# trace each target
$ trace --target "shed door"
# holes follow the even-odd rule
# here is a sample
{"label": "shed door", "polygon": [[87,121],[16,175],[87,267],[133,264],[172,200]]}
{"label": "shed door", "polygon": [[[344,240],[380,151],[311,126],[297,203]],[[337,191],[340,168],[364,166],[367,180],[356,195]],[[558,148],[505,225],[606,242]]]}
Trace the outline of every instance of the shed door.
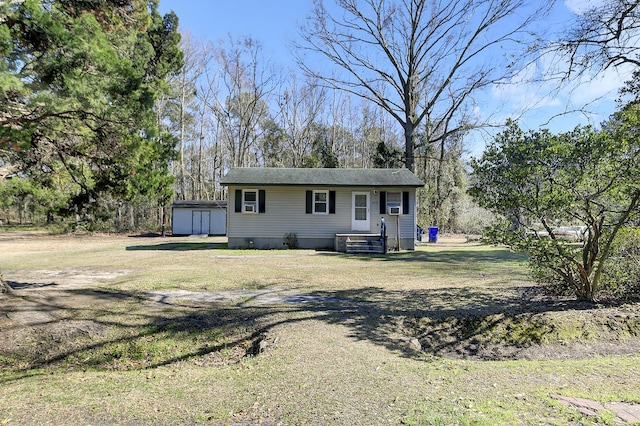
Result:
{"label": "shed door", "polygon": [[192,233],[198,235],[206,235],[210,234],[210,211],[206,210],[194,210],[192,214]]}
{"label": "shed door", "polygon": [[352,192],[352,230],[357,231],[370,231],[370,196],[369,192]]}

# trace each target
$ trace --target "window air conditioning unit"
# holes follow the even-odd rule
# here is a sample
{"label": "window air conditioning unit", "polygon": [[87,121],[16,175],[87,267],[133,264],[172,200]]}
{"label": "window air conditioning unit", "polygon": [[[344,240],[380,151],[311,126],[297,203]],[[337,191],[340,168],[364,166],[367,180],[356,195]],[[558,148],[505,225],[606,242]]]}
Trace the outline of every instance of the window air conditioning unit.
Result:
{"label": "window air conditioning unit", "polygon": [[388,206],[388,214],[391,215],[399,215],[400,213],[400,206]]}
{"label": "window air conditioning unit", "polygon": [[251,213],[255,213],[255,207],[257,207],[253,204],[245,204],[244,207],[244,212]]}

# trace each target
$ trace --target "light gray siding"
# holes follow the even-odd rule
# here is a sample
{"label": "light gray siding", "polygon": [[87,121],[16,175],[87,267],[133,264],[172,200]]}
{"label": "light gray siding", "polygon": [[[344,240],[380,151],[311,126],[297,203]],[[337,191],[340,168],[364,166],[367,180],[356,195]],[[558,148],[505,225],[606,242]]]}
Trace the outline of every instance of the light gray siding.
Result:
{"label": "light gray siding", "polygon": [[[253,185],[248,187],[229,186],[230,197],[227,214],[227,232],[230,248],[287,248],[286,235],[295,234],[299,248],[334,249],[335,234],[362,233],[380,233],[381,217],[385,218],[390,247],[395,247],[395,240],[398,236],[397,225],[399,220],[401,245],[401,249],[414,249],[415,233],[415,188],[370,188],[320,187],[316,188],[300,186],[272,186],[262,187]],[[389,191],[408,191],[410,195],[409,200],[409,214],[397,216],[380,215],[379,194],[380,190]],[[253,214],[235,212],[234,199],[236,189],[246,189],[265,190],[265,212]],[[306,214],[306,190],[321,190],[336,191],[335,214]],[[368,192],[370,197],[370,230],[357,232],[352,230],[352,194],[354,192]]]}
{"label": "light gray siding", "polygon": [[378,194],[374,197],[375,203],[375,209],[374,213],[378,223],[384,218],[387,227],[386,232],[388,248],[391,249],[398,247],[403,250],[415,250],[416,226],[416,215],[417,211],[416,200],[416,190],[413,188],[382,188],[381,190],[389,192],[409,192],[409,205],[408,214],[393,215],[385,214],[380,214],[380,200]]}

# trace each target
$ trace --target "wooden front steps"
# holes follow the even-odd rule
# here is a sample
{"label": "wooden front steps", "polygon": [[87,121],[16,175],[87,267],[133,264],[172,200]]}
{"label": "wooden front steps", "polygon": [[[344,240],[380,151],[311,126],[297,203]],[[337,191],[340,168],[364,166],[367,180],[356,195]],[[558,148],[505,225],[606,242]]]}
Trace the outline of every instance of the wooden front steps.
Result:
{"label": "wooden front steps", "polygon": [[346,241],[346,253],[352,254],[353,253],[369,253],[384,254],[384,249],[382,244],[380,240],[375,241]]}
{"label": "wooden front steps", "polygon": [[335,247],[336,251],[352,254],[358,253],[385,254],[385,249],[382,240],[379,234],[336,234],[336,242]]}

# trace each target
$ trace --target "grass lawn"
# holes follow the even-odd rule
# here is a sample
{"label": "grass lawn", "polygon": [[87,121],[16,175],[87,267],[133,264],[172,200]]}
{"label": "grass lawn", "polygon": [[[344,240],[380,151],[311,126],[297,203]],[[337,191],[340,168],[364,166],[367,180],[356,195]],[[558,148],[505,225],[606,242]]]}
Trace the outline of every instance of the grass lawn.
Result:
{"label": "grass lawn", "polygon": [[371,256],[297,250],[283,251],[227,250],[221,238],[164,238],[109,236],[33,236],[0,232],[0,269],[19,297],[0,295],[0,424],[103,424],[371,425],[622,424],[613,412],[605,409],[590,417],[557,401],[552,395],[586,398],[605,404],[613,402],[640,403],[640,309],[637,305],[595,306],[545,297],[528,278],[525,258],[501,249],[445,238],[438,244],[418,247],[416,251]]}

